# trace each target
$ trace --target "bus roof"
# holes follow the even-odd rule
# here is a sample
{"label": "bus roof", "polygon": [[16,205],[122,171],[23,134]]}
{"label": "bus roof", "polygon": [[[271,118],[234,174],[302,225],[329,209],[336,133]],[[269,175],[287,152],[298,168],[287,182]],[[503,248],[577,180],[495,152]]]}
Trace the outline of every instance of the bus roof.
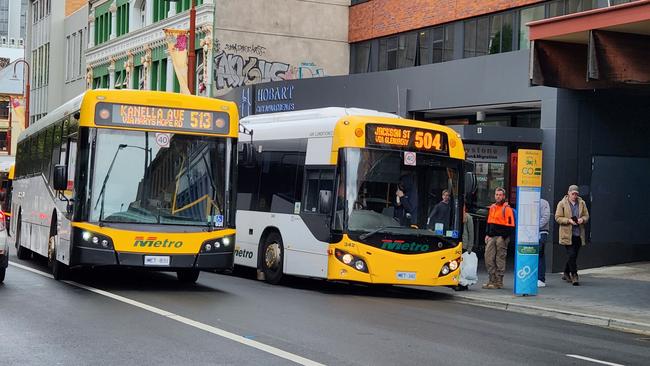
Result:
{"label": "bus roof", "polygon": [[[238,113],[235,103],[212,98],[168,92],[123,89],[96,89],[88,90],[65,103],[31,125],[19,135],[18,142],[59,121],[63,118],[73,113],[81,110],[80,126],[95,126],[93,121],[94,115],[94,110],[90,113],[91,117],[85,115],[88,111],[81,105],[93,107],[98,100],[107,102],[139,104],[175,108],[184,108],[190,103],[194,109],[225,112],[229,114],[231,121],[238,121]],[[231,123],[232,134],[236,135],[238,128],[237,123]],[[138,103],[139,99],[145,102]]]}
{"label": "bus roof", "polygon": [[83,93],[65,103],[32,124],[19,135],[18,142],[19,142],[58,121],[62,118],[74,112],[79,110],[83,98],[86,93]]}
{"label": "bus roof", "polygon": [[[305,138],[317,136],[315,134],[327,131],[333,132],[337,122],[342,118],[352,116],[362,116],[396,118],[402,118],[397,115],[368,109],[335,107],[320,108],[297,111],[283,112],[249,116],[241,119],[240,123],[246,127],[253,130],[253,139],[262,139],[271,138],[279,136],[283,138]],[[245,136],[241,134],[240,138],[245,140]]]}

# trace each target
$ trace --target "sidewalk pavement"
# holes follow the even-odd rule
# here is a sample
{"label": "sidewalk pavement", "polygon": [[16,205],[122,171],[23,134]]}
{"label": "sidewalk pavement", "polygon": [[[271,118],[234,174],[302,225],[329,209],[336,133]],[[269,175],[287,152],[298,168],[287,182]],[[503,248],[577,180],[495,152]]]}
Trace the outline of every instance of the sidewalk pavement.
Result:
{"label": "sidewalk pavement", "polygon": [[456,291],[446,288],[435,288],[431,290],[449,293],[452,292],[455,299],[462,302],[534,315],[544,316],[646,335],[650,335],[650,262],[640,262],[582,270],[578,271],[580,278],[580,286],[573,286],[561,279],[561,273],[546,273],[546,288],[538,288],[538,296],[515,296],[513,292],[514,286],[513,266],[509,262],[504,282],[504,289],[495,290],[481,289],[482,284],[487,282],[487,273],[481,260],[479,264],[478,283],[470,287],[468,291]]}

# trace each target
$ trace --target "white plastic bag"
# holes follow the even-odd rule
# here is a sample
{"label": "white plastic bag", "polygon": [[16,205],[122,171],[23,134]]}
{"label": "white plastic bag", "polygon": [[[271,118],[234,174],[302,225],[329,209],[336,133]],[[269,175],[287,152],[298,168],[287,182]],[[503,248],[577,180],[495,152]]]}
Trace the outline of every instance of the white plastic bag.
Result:
{"label": "white plastic bag", "polygon": [[478,258],[474,252],[468,253],[466,252],[462,254],[462,260],[460,268],[460,275],[459,284],[463,286],[469,286],[474,284],[478,282],[477,272],[478,262]]}

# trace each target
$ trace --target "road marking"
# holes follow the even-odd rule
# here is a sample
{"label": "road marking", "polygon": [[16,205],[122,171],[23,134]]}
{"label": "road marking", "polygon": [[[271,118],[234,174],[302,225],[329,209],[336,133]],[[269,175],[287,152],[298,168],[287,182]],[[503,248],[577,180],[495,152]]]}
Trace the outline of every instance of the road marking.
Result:
{"label": "road marking", "polygon": [[591,362],[605,365],[614,366],[623,366],[625,365],[604,361],[595,359],[583,356],[570,354],[567,354],[566,356]]}
{"label": "road marking", "polygon": [[[118,295],[105,291],[71,281],[61,281],[74,286],[125,303],[179,322],[213,334],[271,354],[288,360],[298,364],[312,366],[326,366],[317,362],[263,343],[232,333],[222,329],[187,318],[177,314]],[[51,274],[9,261],[10,265],[23,269],[48,278],[54,278]]]}

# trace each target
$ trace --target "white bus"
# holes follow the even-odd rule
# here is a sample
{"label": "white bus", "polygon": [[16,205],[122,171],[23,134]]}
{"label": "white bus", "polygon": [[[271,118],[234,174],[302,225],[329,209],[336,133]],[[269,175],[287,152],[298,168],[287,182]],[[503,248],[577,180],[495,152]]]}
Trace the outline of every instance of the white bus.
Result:
{"label": "white bus", "polygon": [[[444,126],[400,118],[395,115],[360,109],[324,108],[253,116],[242,118],[241,123],[253,136],[240,135],[236,224],[238,228],[235,250],[235,264],[257,268],[259,278],[275,285],[285,274],[333,280],[381,284],[442,285],[457,286],[462,247],[460,241],[463,198],[465,152],[460,138],[456,132]],[[430,213],[441,200],[443,189],[451,193],[445,222],[432,222]],[[405,215],[403,204],[396,204],[397,187],[411,196],[411,212]]]}

